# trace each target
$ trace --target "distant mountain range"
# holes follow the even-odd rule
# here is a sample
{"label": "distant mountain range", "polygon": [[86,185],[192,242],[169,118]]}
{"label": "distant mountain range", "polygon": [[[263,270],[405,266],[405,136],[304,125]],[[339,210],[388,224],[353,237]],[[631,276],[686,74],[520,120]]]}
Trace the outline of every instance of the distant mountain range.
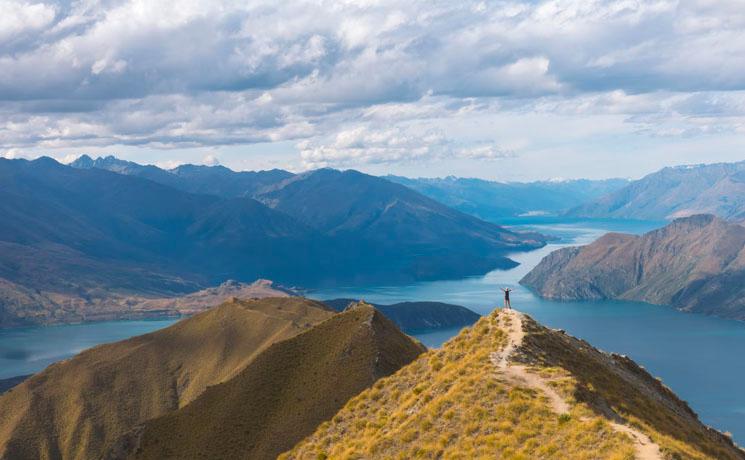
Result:
{"label": "distant mountain range", "polygon": [[250,197],[264,188],[294,176],[290,172],[278,169],[267,171],[245,171],[241,172],[233,171],[223,166],[184,165],[168,170],[162,169],[153,165],[142,165],[129,161],[121,160],[113,156],[101,157],[93,159],[87,155],[83,155],[69,165],[75,168],[84,169],[101,169],[125,175],[140,177],[184,191],[196,194],[217,196],[224,198]]}
{"label": "distant mountain range", "polygon": [[515,232],[456,211],[398,184],[354,171],[319,170],[299,175],[278,171],[243,173],[220,167],[185,166],[168,171],[109,158],[94,160],[82,157],[71,168],[46,157],[33,161],[0,159],[0,239],[0,324],[32,322],[37,313],[23,314],[24,309],[44,308],[64,318],[67,310],[80,311],[110,299],[135,295],[158,298],[184,294],[231,279],[242,281],[269,278],[286,285],[311,286],[378,282],[395,283],[466,276],[516,265],[504,254],[544,246],[545,238],[539,234]]}
{"label": "distant mountain range", "polygon": [[671,219],[704,213],[713,214],[722,218],[739,221],[745,219],[745,161],[742,162],[668,167],[629,184],[592,202],[581,205],[569,211],[568,215],[580,217],[604,218],[643,219],[654,220]]}
{"label": "distant mountain range", "polygon": [[703,425],[685,402],[627,357],[600,352],[585,342],[544,327],[515,310],[495,310],[436,350],[429,350],[405,335],[376,308],[360,302],[337,314],[320,303],[296,297],[244,301],[233,300],[159,331],[87,350],[32,377],[0,396],[0,458],[120,459],[209,458],[291,459],[456,457],[469,458],[709,458],[742,460],[745,455],[728,437]]}
{"label": "distant mountain range", "polygon": [[497,222],[516,217],[551,215],[559,215],[571,209],[626,186],[630,181],[623,179],[591,180],[541,181],[524,183],[514,182],[498,182],[469,178],[448,177],[444,178],[419,178],[415,179],[397,176],[385,176],[390,180],[407,186],[429,197],[456,209],[488,221]]}
{"label": "distant mountain range", "polygon": [[677,219],[665,227],[640,236],[610,233],[587,246],[566,248],[555,251],[547,256],[521,280],[521,284],[536,290],[541,296],[556,299],[620,299],[644,301],[655,304],[670,305],[681,310],[704,313],[734,319],[745,320],[745,226],[728,222],[710,215],[696,215],[690,217]]}

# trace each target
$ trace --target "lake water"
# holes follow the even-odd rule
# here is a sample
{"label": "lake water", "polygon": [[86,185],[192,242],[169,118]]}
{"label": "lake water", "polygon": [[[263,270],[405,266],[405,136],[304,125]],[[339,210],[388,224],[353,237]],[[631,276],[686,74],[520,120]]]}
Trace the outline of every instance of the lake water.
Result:
{"label": "lake water", "polygon": [[[745,444],[745,393],[742,389],[745,373],[745,323],[679,312],[669,308],[631,302],[558,302],[540,299],[517,282],[548,253],[562,246],[589,243],[608,231],[641,233],[663,225],[659,222],[563,221],[544,219],[511,222],[562,238],[540,250],[512,255],[521,265],[509,271],[495,271],[482,276],[459,280],[417,283],[405,286],[382,286],[329,289],[310,292],[308,296],[320,299],[346,297],[359,298],[378,303],[393,303],[403,301],[432,300],[464,305],[483,315],[502,303],[500,287],[509,286],[516,290],[512,294],[513,307],[529,314],[547,326],[564,329],[602,349],[628,355],[659,377],[698,412],[704,422],[723,431],[730,431],[741,444]],[[19,329],[0,332],[0,378],[31,373],[92,346],[152,331],[172,324],[173,320],[125,321]],[[415,335],[431,348],[438,346],[458,332],[454,329],[424,332]]]}
{"label": "lake water", "polygon": [[0,379],[37,372],[55,362],[72,356],[86,349],[102,343],[114,342],[160,329],[174,323],[174,319],[160,320],[114,321],[105,322],[0,330]]}

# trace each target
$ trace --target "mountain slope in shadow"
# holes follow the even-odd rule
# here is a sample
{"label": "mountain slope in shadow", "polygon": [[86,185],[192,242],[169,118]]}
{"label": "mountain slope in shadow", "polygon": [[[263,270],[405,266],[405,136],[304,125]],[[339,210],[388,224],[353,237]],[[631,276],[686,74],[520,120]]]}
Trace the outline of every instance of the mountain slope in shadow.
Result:
{"label": "mountain slope in shadow", "polygon": [[[170,171],[105,158],[107,169],[88,164],[68,167],[46,157],[33,161],[0,159],[0,213],[7,218],[0,219],[0,302],[7,307],[0,311],[0,328],[100,318],[106,305],[120,305],[130,296],[158,298],[176,296],[234,279],[245,282],[261,278],[272,279],[284,284],[308,287],[384,283],[399,284],[423,280],[456,278],[514,266],[507,253],[544,246],[546,238],[539,234],[516,232],[460,213],[400,185],[354,171],[319,170],[300,175],[235,173],[225,168],[186,166]],[[207,185],[237,182],[234,192],[212,191]],[[183,189],[217,194],[194,194]],[[197,181],[188,187],[179,181]]]}

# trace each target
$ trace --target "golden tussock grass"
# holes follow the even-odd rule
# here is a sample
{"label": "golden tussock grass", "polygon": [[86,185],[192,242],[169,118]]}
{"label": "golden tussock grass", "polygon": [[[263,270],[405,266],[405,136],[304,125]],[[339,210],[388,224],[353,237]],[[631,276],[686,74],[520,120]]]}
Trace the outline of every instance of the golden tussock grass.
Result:
{"label": "golden tussock grass", "polygon": [[544,396],[532,390],[501,381],[489,355],[505,346],[506,334],[497,325],[498,312],[494,312],[446,343],[441,350],[431,350],[391,376],[380,380],[370,389],[349,401],[331,421],[321,425],[316,432],[280,458],[318,459],[393,458],[444,458],[463,459],[486,458],[531,459],[537,458],[608,459],[633,459],[634,449],[628,438],[613,431],[604,419],[578,404],[569,416],[561,416],[553,412]]}

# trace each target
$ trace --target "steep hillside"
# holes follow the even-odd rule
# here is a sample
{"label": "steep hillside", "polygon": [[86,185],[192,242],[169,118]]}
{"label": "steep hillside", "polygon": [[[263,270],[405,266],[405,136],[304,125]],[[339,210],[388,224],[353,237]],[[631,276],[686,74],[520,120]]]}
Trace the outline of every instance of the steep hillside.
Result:
{"label": "steep hillside", "polygon": [[253,196],[264,189],[293,176],[290,172],[278,169],[262,171],[234,171],[222,166],[183,165],[168,171],[188,184],[185,190],[195,193],[215,195],[228,198],[235,197]]}
{"label": "steep hillside", "polygon": [[[113,173],[99,169],[74,169],[44,158],[32,162],[21,160],[0,160],[0,211],[10,218],[0,221],[0,241],[9,247],[0,259],[12,257],[12,261],[0,260],[0,276],[12,282],[31,287],[71,284],[74,279],[100,286],[106,277],[131,279],[130,284],[116,278],[111,284],[123,290],[133,286],[141,292],[170,292],[179,286],[169,286],[166,280],[175,285],[182,283],[181,291],[193,290],[194,282],[214,278],[216,270],[196,261],[208,253],[211,260],[233,261],[239,255],[245,272],[253,271],[254,279],[264,272],[265,259],[250,252],[235,253],[234,249],[252,245],[272,249],[318,238],[300,223],[249,198],[225,200],[210,196],[189,194],[145,179]],[[3,263],[10,265],[7,270],[2,270]],[[67,286],[67,291],[73,291],[76,286]],[[191,285],[178,278],[190,280]]]}
{"label": "steep hillside", "polygon": [[697,215],[675,220],[665,227],[640,236],[611,233],[584,247],[561,249],[550,254],[522,279],[520,283],[538,291],[541,296],[557,299],[626,299],[673,306],[679,309],[745,320],[745,227],[727,222],[710,215]]}
{"label": "steep hillside", "polygon": [[741,220],[745,218],[745,162],[698,165],[665,168],[630,184],[591,203],[577,207],[569,212],[570,215],[586,217],[648,219],[670,219],[704,213],[710,213],[726,219]]}
{"label": "steep hillside", "polygon": [[[469,326],[479,319],[480,315],[462,306],[444,303],[422,301],[424,302],[403,302],[387,305],[370,303],[405,332],[410,333],[418,330],[431,329],[451,328]],[[359,301],[357,299],[336,299],[324,300],[320,302],[340,312]]]}
{"label": "steep hillside", "polygon": [[82,459],[99,458],[103,448],[140,423],[187,405],[211,386],[227,381],[240,374],[259,356],[274,343],[293,336],[332,316],[334,312],[319,303],[295,297],[243,301],[233,300],[213,309],[177,323],[169,328],[116,343],[94,347],[72,358],[53,365],[25,381],[0,397],[0,458],[17,459],[51,458]]}
{"label": "steep hillside", "polygon": [[441,178],[419,178],[415,179],[396,176],[386,176],[387,179],[404,185],[446,205],[488,221],[500,222],[507,218],[529,215],[555,215],[598,198],[606,194],[617,190],[628,184],[628,180],[620,179],[592,180],[544,181],[523,183],[513,182],[507,183],[468,178],[449,177]]}
{"label": "steep hillside", "polygon": [[181,409],[147,423],[112,447],[107,458],[161,459],[166,458],[233,458],[272,459],[312,432],[322,422],[331,418],[348,399],[371,385],[381,377],[389,375],[416,358],[425,348],[404,335],[387,319],[369,305],[358,305],[288,340],[274,344],[231,380],[208,389],[194,401]]}
{"label": "steep hillside", "polygon": [[333,238],[345,257],[363,263],[371,278],[384,276],[393,272],[401,274],[401,279],[432,279],[439,273],[446,273],[451,277],[480,273],[494,268],[515,266],[514,262],[503,256],[509,251],[533,249],[545,245],[545,239],[541,234],[516,232],[488,223],[445,206],[402,185],[351,170],[345,171],[323,169],[292,177],[256,197],[266,205],[289,215]]}
{"label": "steep hillside", "polygon": [[690,408],[667,388],[628,358],[598,351],[585,342],[540,326],[528,317],[513,310],[497,310],[445,344],[442,349],[428,351],[412,363],[349,401],[334,417],[280,458],[284,459],[403,458],[464,458],[649,459],[677,458],[696,459],[744,459],[745,452],[735,447],[730,439],[700,423]]}

